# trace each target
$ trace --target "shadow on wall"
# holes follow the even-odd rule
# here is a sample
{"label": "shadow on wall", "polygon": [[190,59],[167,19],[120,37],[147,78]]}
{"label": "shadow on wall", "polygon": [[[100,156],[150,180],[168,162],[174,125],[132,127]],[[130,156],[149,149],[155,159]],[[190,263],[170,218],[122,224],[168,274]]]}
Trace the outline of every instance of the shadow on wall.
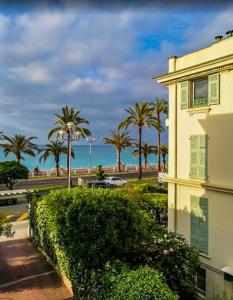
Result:
{"label": "shadow on wall", "polygon": [[[233,117],[233,113],[229,114],[209,115],[204,119],[199,120],[200,124],[209,137],[208,142],[208,174],[211,181],[226,185],[232,185],[233,179]],[[233,107],[233,101],[232,104]]]}

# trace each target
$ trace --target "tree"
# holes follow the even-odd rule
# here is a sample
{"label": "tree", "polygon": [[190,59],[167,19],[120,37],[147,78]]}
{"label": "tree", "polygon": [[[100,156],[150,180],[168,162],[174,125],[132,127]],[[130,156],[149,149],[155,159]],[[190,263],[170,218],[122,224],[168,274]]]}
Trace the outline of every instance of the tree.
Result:
{"label": "tree", "polygon": [[119,129],[115,131],[111,131],[111,136],[109,137],[104,137],[103,140],[105,144],[109,144],[114,146],[116,148],[117,160],[116,159],[117,165],[117,169],[119,173],[121,170],[121,151],[124,150],[124,151],[129,147],[133,145],[133,139],[129,136],[129,132],[125,131],[121,132]]}
{"label": "tree", "polygon": [[119,128],[126,128],[130,125],[137,128],[138,132],[138,144],[139,150],[138,154],[139,158],[139,170],[138,179],[141,180],[142,176],[142,151],[141,147],[142,143],[142,130],[143,126],[149,127],[154,126],[156,126],[156,120],[153,116],[153,108],[150,104],[146,102],[141,102],[143,103],[135,102],[132,108],[125,109],[128,115],[128,117],[119,124]]}
{"label": "tree", "polygon": [[6,216],[1,212],[0,213],[0,237],[3,236],[9,237],[13,237],[14,233],[14,231],[12,231],[12,224],[8,223],[7,220]]}
{"label": "tree", "polygon": [[[148,155],[153,154],[157,151],[156,147],[154,146],[149,146],[147,142],[143,142],[141,148],[142,154],[144,158],[144,167],[146,171],[147,167],[148,161],[147,162]],[[138,156],[139,154],[139,146],[136,142],[134,150],[132,151],[132,155],[134,156]]]}
{"label": "tree", "polygon": [[23,165],[18,162],[12,161],[6,161],[0,163],[0,184],[5,184],[6,186],[9,190],[13,190],[13,187],[15,183],[16,183],[18,179],[27,179],[29,174],[29,170]]}
{"label": "tree", "polygon": [[8,157],[8,154],[13,153],[16,157],[16,161],[20,163],[20,162],[23,158],[23,155],[26,154],[35,157],[35,151],[38,151],[38,148],[36,144],[31,141],[37,138],[33,136],[31,137],[26,137],[25,135],[15,134],[15,135],[11,137],[4,135],[1,136],[1,140],[6,141],[0,144],[0,145],[3,149],[4,155]]}
{"label": "tree", "polygon": [[166,156],[168,153],[168,145],[164,144],[163,143],[160,147],[160,151],[163,159],[164,171],[166,167]]}
{"label": "tree", "polygon": [[[66,132],[68,136],[68,147],[67,147],[69,150],[69,145],[72,134],[78,132],[80,133],[82,137],[90,136],[91,132],[87,129],[79,125],[84,124],[89,124],[89,122],[85,119],[80,116],[81,111],[79,110],[75,110],[75,108],[74,107],[70,107],[66,106],[61,108],[62,112],[61,114],[54,113],[56,114],[54,114],[57,118],[54,122],[57,126],[50,131],[48,135],[49,140],[54,135],[58,136],[59,132],[62,130]],[[74,126],[70,130],[67,125],[70,122],[72,122]],[[69,155],[67,155],[67,168],[69,168]]]}
{"label": "tree", "polygon": [[161,155],[160,140],[161,134],[164,130],[164,127],[162,126],[161,117],[162,114],[168,114],[168,102],[165,100],[161,99],[157,97],[155,101],[156,102],[151,103],[152,107],[153,107],[155,116],[157,120],[157,124],[154,126],[157,131],[157,137],[158,143],[157,141],[158,157],[158,166],[160,172],[161,170],[161,160],[160,153]]}
{"label": "tree", "polygon": [[[60,176],[60,171],[59,173],[60,164],[59,166],[60,161],[60,157],[62,153],[67,154],[67,147],[63,146],[64,142],[57,140],[56,141],[52,141],[48,144],[46,144],[45,148],[41,149],[40,149],[39,153],[43,153],[40,158],[40,162],[45,162],[49,156],[54,156],[56,167],[56,175],[59,176]],[[74,153],[72,150],[71,154],[74,159]]]}
{"label": "tree", "polygon": [[105,179],[107,175],[103,169],[102,170],[102,165],[98,165],[96,169],[96,179],[102,181],[100,180],[104,180]]}

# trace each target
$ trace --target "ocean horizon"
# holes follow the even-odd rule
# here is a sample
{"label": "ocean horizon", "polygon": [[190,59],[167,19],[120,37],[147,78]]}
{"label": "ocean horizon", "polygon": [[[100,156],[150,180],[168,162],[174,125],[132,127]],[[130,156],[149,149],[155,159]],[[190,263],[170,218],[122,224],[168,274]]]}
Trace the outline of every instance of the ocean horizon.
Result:
{"label": "ocean horizon", "polygon": [[[92,145],[92,151],[91,168],[98,166],[96,165],[111,166],[116,166],[116,152],[115,148],[108,145]],[[74,145],[73,149],[75,157],[72,161],[72,168],[89,168],[90,164],[89,145]],[[23,164],[31,171],[37,166],[42,170],[50,170],[55,168],[55,161],[53,156],[49,157],[45,163],[40,163],[39,160],[40,155],[33,157],[25,155],[23,160],[20,162]],[[131,155],[132,149],[128,147],[127,151],[122,151],[121,158],[122,163],[129,165],[138,165],[138,157],[134,157]],[[12,153],[5,157],[2,149],[0,149],[0,161],[15,160],[15,157]],[[148,164],[157,164],[157,156],[154,154],[148,156]],[[62,154],[60,161],[60,165],[64,168],[66,168],[66,155]],[[43,145],[38,146],[43,148]]]}

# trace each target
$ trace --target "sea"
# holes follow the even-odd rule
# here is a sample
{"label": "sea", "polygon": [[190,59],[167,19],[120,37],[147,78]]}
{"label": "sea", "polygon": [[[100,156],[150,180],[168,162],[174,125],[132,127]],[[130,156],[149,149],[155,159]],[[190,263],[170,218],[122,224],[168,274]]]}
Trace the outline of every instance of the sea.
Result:
{"label": "sea", "polygon": [[[91,162],[90,159],[90,147],[87,145],[73,145],[73,149],[75,157],[72,161],[72,168],[84,168],[95,167],[98,165],[107,166],[116,166],[116,150],[114,147],[107,145],[92,145]],[[50,170],[55,168],[55,162],[53,156],[48,157],[45,163],[39,163],[39,155],[33,157],[25,155],[23,160],[20,162],[23,164],[31,171],[37,166],[38,166],[40,170]],[[121,158],[122,163],[126,165],[138,165],[138,158],[131,155],[132,149],[129,148],[127,151],[122,151]],[[6,158],[4,155],[2,149],[0,149],[0,161],[11,160],[15,160],[15,156],[13,154],[9,154]],[[148,159],[148,163],[153,165],[157,163],[157,155],[149,155]],[[60,164],[62,167],[66,168],[66,155],[61,155]],[[43,144],[38,147],[43,148]]]}

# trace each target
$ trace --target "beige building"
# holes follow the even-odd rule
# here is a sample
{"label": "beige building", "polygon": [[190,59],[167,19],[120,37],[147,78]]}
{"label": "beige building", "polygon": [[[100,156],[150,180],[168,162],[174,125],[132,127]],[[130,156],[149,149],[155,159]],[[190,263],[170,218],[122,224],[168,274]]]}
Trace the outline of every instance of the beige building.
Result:
{"label": "beige building", "polygon": [[167,123],[169,130],[169,170],[166,178],[169,188],[169,219],[168,223],[169,229],[183,234],[188,241],[199,249],[202,264],[198,277],[198,289],[203,298],[211,299],[215,293],[222,296],[225,292],[228,297],[233,296],[233,37],[229,36],[215,42],[208,47],[180,57],[169,57],[169,73],[155,78],[158,82],[167,86],[169,90],[169,116]]}

